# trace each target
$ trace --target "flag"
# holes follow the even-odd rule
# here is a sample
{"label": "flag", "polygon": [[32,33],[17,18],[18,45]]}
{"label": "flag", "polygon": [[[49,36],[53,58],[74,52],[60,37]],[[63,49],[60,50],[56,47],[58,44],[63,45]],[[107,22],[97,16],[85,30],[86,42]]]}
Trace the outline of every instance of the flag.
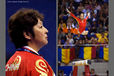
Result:
{"label": "flag", "polygon": [[73,61],[71,60],[75,59],[75,48],[71,48],[70,51],[70,60]]}
{"label": "flag", "polygon": [[92,47],[92,59],[96,58],[96,47]]}
{"label": "flag", "polygon": [[104,60],[107,60],[105,61],[109,60],[109,48],[103,48],[104,54]]}
{"label": "flag", "polygon": [[79,58],[82,58],[83,60],[84,56],[84,48],[82,47],[80,47],[79,54]]}
{"label": "flag", "polygon": [[70,62],[70,49],[62,49],[62,62],[63,62],[67,64]]}
{"label": "flag", "polygon": [[84,59],[91,59],[92,58],[91,55],[92,47],[84,47]]}
{"label": "flag", "polygon": [[103,47],[101,45],[99,52],[99,58],[103,59],[103,53],[104,55],[103,51]]}

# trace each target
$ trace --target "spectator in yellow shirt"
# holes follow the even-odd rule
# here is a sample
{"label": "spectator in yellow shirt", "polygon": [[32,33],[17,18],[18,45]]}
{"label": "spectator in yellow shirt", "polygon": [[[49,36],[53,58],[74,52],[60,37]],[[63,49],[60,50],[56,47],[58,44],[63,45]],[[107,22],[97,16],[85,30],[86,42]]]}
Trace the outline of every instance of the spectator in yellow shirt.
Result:
{"label": "spectator in yellow shirt", "polygon": [[108,43],[108,38],[103,34],[105,33],[102,33],[98,40],[99,43],[104,43],[104,44]]}

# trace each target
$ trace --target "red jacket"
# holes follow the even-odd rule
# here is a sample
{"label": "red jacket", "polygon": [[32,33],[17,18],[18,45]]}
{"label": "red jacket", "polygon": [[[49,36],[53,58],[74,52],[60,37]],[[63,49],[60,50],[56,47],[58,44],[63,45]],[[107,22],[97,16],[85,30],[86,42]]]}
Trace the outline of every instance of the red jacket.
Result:
{"label": "red jacket", "polygon": [[6,76],[53,76],[54,74],[54,73],[52,69],[48,63],[45,59],[38,55],[36,55],[30,52],[24,51],[16,51],[16,52],[9,60],[6,65]]}
{"label": "red jacket", "polygon": [[77,17],[72,13],[69,14],[74,18],[75,18],[79,25],[79,30],[80,34],[84,31],[86,27],[86,22],[87,24],[86,20],[88,19],[88,15],[84,20],[82,20]]}

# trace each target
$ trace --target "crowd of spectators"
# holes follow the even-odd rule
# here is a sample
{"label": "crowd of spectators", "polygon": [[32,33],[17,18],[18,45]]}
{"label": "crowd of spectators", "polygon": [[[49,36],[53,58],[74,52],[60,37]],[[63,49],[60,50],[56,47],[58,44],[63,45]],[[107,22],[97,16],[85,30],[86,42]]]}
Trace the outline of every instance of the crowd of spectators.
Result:
{"label": "crowd of spectators", "polygon": [[[110,0],[58,0],[58,45],[64,45],[62,46],[58,46],[60,47],[69,48],[69,45],[72,46],[77,45],[77,46],[75,46],[76,52],[75,50],[76,54],[77,60],[78,59],[80,46],[79,47],[78,45],[93,44],[97,45],[102,44],[108,44],[109,40],[109,20],[108,22],[109,18],[108,11],[109,11],[108,2]],[[77,17],[79,17],[81,11],[82,12],[84,13],[84,19],[87,15],[87,13],[90,13],[90,15],[87,21],[86,28],[87,31],[88,29],[88,34],[86,35],[78,34],[78,31],[76,30],[78,27],[78,22],[71,16],[70,15],[67,11],[66,8],[71,12]],[[95,52],[96,57],[94,58],[99,59],[99,56],[100,46],[96,46],[96,54]],[[90,73],[91,75],[92,76],[100,76],[99,74],[95,74],[95,69],[91,69]],[[67,76],[64,74],[64,70],[59,70],[59,76],[65,76],[63,75]],[[107,76],[109,75],[107,70]],[[84,76],[84,72],[83,75]]]}
{"label": "crowd of spectators", "polygon": [[[86,44],[108,44],[109,33],[108,26],[109,28],[108,18],[109,20],[108,12],[109,8],[108,10],[108,0],[59,0],[58,3],[58,45],[72,45],[79,44],[77,45]],[[75,28],[78,28],[78,22],[72,17],[67,13],[66,8],[67,8],[77,17],[79,17],[79,13],[82,12],[84,13],[84,17],[86,17],[86,16],[89,11],[90,15],[87,21],[86,27],[88,30],[89,31],[87,35],[85,35],[77,34]],[[74,32],[75,30],[75,34]]]}

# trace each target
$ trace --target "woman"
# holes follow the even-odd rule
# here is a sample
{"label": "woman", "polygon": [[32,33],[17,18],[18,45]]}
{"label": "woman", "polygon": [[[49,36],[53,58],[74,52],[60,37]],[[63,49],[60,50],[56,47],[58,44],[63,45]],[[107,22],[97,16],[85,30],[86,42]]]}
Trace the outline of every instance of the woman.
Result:
{"label": "woman", "polygon": [[46,60],[38,54],[38,52],[40,49],[41,48],[48,43],[48,34],[47,36],[48,31],[43,25],[43,15],[38,12],[38,11],[31,9],[26,9],[24,8],[17,11],[17,12],[10,17],[8,25],[8,30],[11,40],[14,44],[16,47],[16,51],[14,55],[10,58],[6,65],[6,76],[54,76],[54,73],[52,69]]}
{"label": "woman", "polygon": [[78,23],[79,26],[78,31],[79,34],[86,35],[88,34],[88,31],[84,31],[86,30],[86,26],[87,20],[90,15],[90,14],[89,12],[87,16],[84,20],[84,13],[82,11],[80,14],[80,18],[77,17],[67,9],[66,9],[69,14],[74,18],[75,18]]}

